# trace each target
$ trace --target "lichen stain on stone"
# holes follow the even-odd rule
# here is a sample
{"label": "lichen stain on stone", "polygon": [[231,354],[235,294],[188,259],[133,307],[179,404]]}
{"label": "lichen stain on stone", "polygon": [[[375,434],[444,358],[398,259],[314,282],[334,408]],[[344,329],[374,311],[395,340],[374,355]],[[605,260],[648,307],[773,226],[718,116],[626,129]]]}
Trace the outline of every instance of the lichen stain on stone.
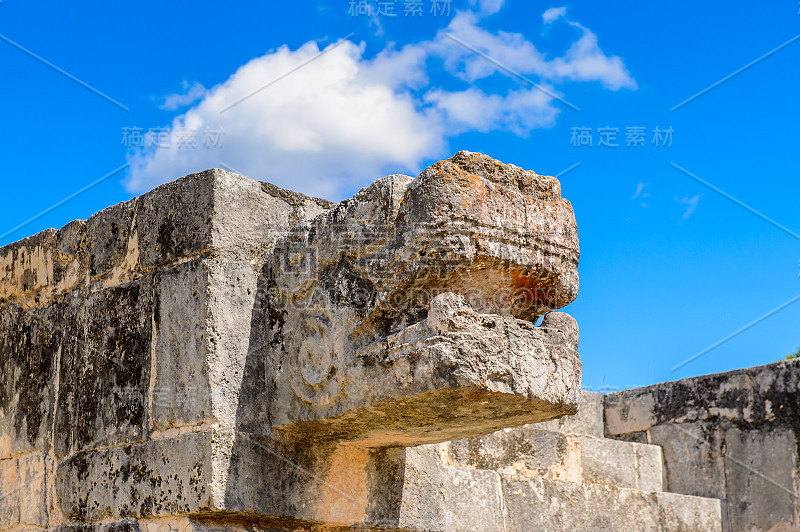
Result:
{"label": "lichen stain on stone", "polygon": [[41,245],[36,245],[29,249],[24,243],[16,243],[4,249],[5,253],[0,254],[0,300],[9,299],[17,295],[21,295],[30,293],[46,286],[53,282],[54,272],[52,252]]}
{"label": "lichen stain on stone", "polygon": [[374,303],[376,292],[375,286],[370,280],[359,273],[350,262],[344,254],[333,266],[322,270],[320,277],[320,284],[327,292],[332,302],[341,307],[348,307],[352,308],[363,317],[367,311]]}
{"label": "lichen stain on stone", "polygon": [[101,277],[103,287],[110,287],[133,279],[135,273],[139,268],[139,259],[140,255],[139,246],[138,232],[135,228],[130,234],[125,249],[125,253],[118,265],[113,265],[109,271],[103,273]]}

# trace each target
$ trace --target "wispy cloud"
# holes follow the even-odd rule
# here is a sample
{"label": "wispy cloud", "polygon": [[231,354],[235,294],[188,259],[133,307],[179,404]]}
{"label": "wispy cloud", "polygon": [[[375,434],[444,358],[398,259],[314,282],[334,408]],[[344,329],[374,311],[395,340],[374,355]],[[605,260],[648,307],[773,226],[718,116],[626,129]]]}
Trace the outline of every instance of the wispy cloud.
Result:
{"label": "wispy cloud", "polygon": [[637,184],[637,187],[635,193],[631,196],[631,200],[634,200],[640,196],[646,184],[641,182]]}
{"label": "wispy cloud", "polygon": [[[589,81],[599,82],[608,89],[617,90],[623,88],[636,89],[637,85],[619,56],[607,56],[599,46],[597,36],[588,29],[576,22],[568,23],[581,31],[581,36],[574,42],[563,56],[550,60],[529,40],[522,34],[501,31],[494,33],[482,28],[477,13],[463,12],[456,15],[446,31],[521,74],[538,76],[542,79],[557,82],[568,80],[584,82]],[[446,68],[467,81],[472,82],[491,76],[498,71],[498,66],[462,48],[453,48],[452,44],[442,40],[441,33],[431,46],[433,50],[444,58]]]}
{"label": "wispy cloud", "polygon": [[167,95],[159,108],[163,110],[176,110],[179,108],[189,106],[202,98],[205,94],[205,88],[200,83],[194,82],[190,87],[189,82],[185,81],[182,83],[184,92]]}
{"label": "wispy cloud", "polygon": [[505,4],[505,0],[469,0],[469,5],[474,7],[477,6],[477,12],[481,15],[491,15],[496,13],[500,11]]}
{"label": "wispy cloud", "polygon": [[649,206],[645,200],[650,197],[650,193],[646,191],[647,183],[641,182],[637,184],[636,190],[631,197],[632,201],[638,200],[640,202],[640,206],[646,208]]}
{"label": "wispy cloud", "polygon": [[553,61],[555,74],[560,77],[577,81],[598,81],[611,90],[628,89],[638,89],[637,84],[630,74],[619,56],[608,56],[599,48],[597,36],[587,28],[576,22],[570,22],[569,24],[580,29],[584,35],[572,45],[564,56]]}
{"label": "wispy cloud", "polygon": [[549,24],[562,17],[566,15],[566,7],[551,7],[544,12],[542,16],[544,24]]}
{"label": "wispy cloud", "polygon": [[700,198],[703,197],[703,194],[700,194],[690,197],[688,195],[682,198],[675,196],[674,200],[680,204],[685,206],[685,209],[681,219],[685,220],[688,219],[696,209]]}

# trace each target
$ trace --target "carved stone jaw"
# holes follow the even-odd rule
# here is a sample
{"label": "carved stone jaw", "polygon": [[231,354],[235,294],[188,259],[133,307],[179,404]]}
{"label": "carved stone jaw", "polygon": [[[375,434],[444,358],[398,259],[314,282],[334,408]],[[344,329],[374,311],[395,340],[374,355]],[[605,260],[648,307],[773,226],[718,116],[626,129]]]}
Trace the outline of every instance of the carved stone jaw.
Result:
{"label": "carved stone jaw", "polygon": [[570,203],[561,198],[558,181],[469,152],[460,153],[425,170],[417,179],[396,175],[380,179],[351,199],[295,229],[276,245],[267,304],[271,315],[267,377],[271,382],[270,412],[273,428],[305,438],[358,441],[365,445],[409,445],[480,434],[511,425],[541,421],[575,412],[580,384],[576,323],[563,313],[548,313],[541,327],[533,327],[537,317],[572,301],[577,294],[578,235]]}
{"label": "carved stone jaw", "polygon": [[[577,352],[578,330],[575,320],[562,311],[547,314],[540,326],[509,316],[477,313],[466,304],[462,296],[444,292],[433,299],[427,318],[384,339],[355,350],[353,361],[335,375],[340,394],[325,406],[316,405],[317,419],[298,422],[287,421],[277,427],[282,432],[307,440],[351,442],[361,446],[404,446],[443,441],[492,432],[501,428],[546,420],[575,412],[580,386],[581,363]],[[301,359],[300,370],[305,376],[308,366]],[[320,376],[318,365],[310,373]]]}

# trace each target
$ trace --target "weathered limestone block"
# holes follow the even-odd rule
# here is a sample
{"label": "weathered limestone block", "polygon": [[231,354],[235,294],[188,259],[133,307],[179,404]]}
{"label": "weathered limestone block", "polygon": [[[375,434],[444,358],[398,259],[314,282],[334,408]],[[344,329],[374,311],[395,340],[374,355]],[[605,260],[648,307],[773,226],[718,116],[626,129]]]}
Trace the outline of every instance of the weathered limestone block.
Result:
{"label": "weathered limestone block", "polygon": [[[50,230],[0,249],[0,457],[21,456],[15,478],[34,475],[30,482],[20,483],[23,502],[10,505],[22,526],[57,525],[63,509],[70,515],[76,512],[66,483],[54,484],[54,474],[35,474],[40,460],[19,455],[36,450],[54,450],[60,457],[61,474],[75,457],[83,457],[96,474],[108,465],[98,461],[105,447],[131,452],[148,440],[178,435],[210,425],[230,428],[236,424],[238,392],[248,351],[249,327],[256,290],[256,271],[277,237],[293,224],[324,211],[330,204],[219,170],[210,170],[162,187],[139,198],[106,209],[86,221],[74,221],[58,231]],[[112,516],[121,510],[115,503],[121,486],[106,483],[113,502],[105,508]],[[222,469],[229,467],[222,452],[214,454],[214,474],[223,479]],[[150,503],[135,490],[127,508],[148,508]],[[95,494],[98,488],[85,484],[76,489]],[[128,475],[136,462],[119,467]],[[230,448],[231,436],[222,444],[207,445]],[[157,461],[159,453],[152,453],[144,461]],[[208,482],[203,488],[210,490],[221,483]]]}
{"label": "weathered limestone block", "polygon": [[501,474],[502,486],[507,512],[506,526],[508,530],[537,530],[560,531],[589,530],[615,530],[703,532],[722,532],[719,500],[682,496],[676,497],[672,494],[643,492],[633,489],[599,485],[531,479],[517,475]]}
{"label": "weathered limestone block", "polygon": [[47,477],[52,471],[52,467],[45,453],[36,452],[18,457],[20,496],[20,524],[28,526],[47,526],[49,521]]}
{"label": "weathered limestone block", "polygon": [[695,497],[665,492],[655,494],[658,502],[659,514],[659,522],[661,530],[673,532],[718,531],[725,530],[720,501],[712,498]]}
{"label": "weathered limestone block", "polygon": [[14,304],[0,306],[0,376],[0,459],[21,453],[47,449],[50,445],[55,393],[54,386],[57,359],[62,334],[58,326],[61,310],[58,305],[52,304],[33,309],[25,310]]}
{"label": "weathered limestone block", "polygon": [[400,511],[380,521],[373,514],[363,523],[365,531],[369,526],[386,526],[390,530],[440,530],[454,532],[481,530],[600,530],[721,531],[720,504],[717,500],[647,491],[615,485],[601,485],[573,480],[538,477],[533,470],[522,467],[503,467],[488,454],[506,444],[506,455],[511,458],[513,446],[523,443],[506,439],[492,450],[484,447],[486,454],[471,454],[472,466],[464,467],[456,460],[449,443],[436,444],[396,450],[393,456],[397,464],[402,466],[401,489],[392,489],[399,501],[393,504]]}
{"label": "weathered limestone block", "polygon": [[798,508],[797,497],[800,481],[798,477],[797,440],[794,432],[788,430],[765,433],[759,431],[730,428],[725,431],[724,438],[726,447],[724,455],[727,508],[728,519],[743,529],[768,529],[779,524],[787,527],[796,525]]}
{"label": "weathered limestone block", "polygon": [[255,510],[276,528],[289,527],[293,518],[304,522],[346,527],[361,522],[383,522],[389,519],[395,519],[404,478],[404,456],[401,449],[377,450],[333,444],[311,445],[305,442],[238,432],[231,454],[230,464],[226,479],[224,503],[227,510],[246,514]]}
{"label": "weathered limestone block", "polygon": [[[711,425],[701,422],[693,423],[667,424],[652,427],[649,432],[654,443],[662,447],[664,463],[664,480],[666,489],[673,492],[713,498],[726,499],[724,451],[723,453],[724,441],[719,432]],[[702,478],[702,483],[697,479]]]}
{"label": "weathered limestone block", "polygon": [[463,467],[513,472],[524,472],[525,476],[554,480],[615,486],[655,492],[662,489],[661,451],[659,447],[618,441],[585,435],[574,435],[541,430],[536,424],[499,431],[482,437],[456,440],[443,444],[450,463]]}
{"label": "weathered limestone block", "polygon": [[537,423],[535,428],[568,434],[584,434],[601,438],[605,436],[603,405],[603,394],[596,392],[581,390],[580,401],[577,414],[571,415],[567,415],[560,418],[545,422]]}
{"label": "weathered limestone block", "polygon": [[60,455],[100,447],[141,441],[147,438],[147,390],[150,377],[150,365],[152,322],[152,276],[148,275],[120,285],[90,293],[86,298],[76,291],[68,296],[64,305],[62,322],[63,340],[61,344],[58,407],[55,424],[56,436],[55,452]]}
{"label": "weathered limestone block", "polygon": [[213,473],[212,449],[217,435],[210,432],[185,434],[180,436],[124,446],[77,453],[60,461],[56,475],[56,489],[61,510],[68,521],[80,522],[98,521],[108,516],[116,517],[185,514],[215,508],[212,491]]}
{"label": "weathered limestone block", "polygon": [[582,482],[583,474],[580,440],[561,433],[536,430],[529,425],[512,429],[504,429],[482,437],[466,438],[441,444],[447,457],[447,463],[457,466],[498,471],[524,471],[526,475],[540,478],[578,482]]}
{"label": "weathered limestone block", "polygon": [[0,486],[2,490],[0,497],[0,528],[4,529],[12,527],[19,524],[20,494],[20,482],[18,460],[14,458],[0,460]]}
{"label": "weathered limestone block", "polygon": [[532,479],[518,475],[501,474],[501,480],[508,516],[507,527],[512,530],[622,530],[653,531],[659,530],[657,519],[657,502],[654,494],[643,493],[632,490],[604,486]]}
{"label": "weathered limestone block", "polygon": [[[577,340],[577,329],[572,318],[562,313],[549,314],[540,327],[516,318],[478,314],[465,305],[462,297],[447,293],[434,297],[427,319],[358,352],[351,367],[334,365],[337,381],[326,389],[334,396],[312,404],[317,412],[288,394],[293,383],[277,384],[277,404],[272,416],[281,431],[311,439],[334,439],[355,441],[367,446],[419,444],[491,432],[508,424],[515,425],[553,416],[572,407],[578,383],[573,379],[581,366],[574,347]],[[314,415],[328,415],[324,419],[305,422],[293,421]],[[306,379],[311,371],[301,365],[299,378]],[[307,386],[308,380],[295,384],[291,391]]]}
{"label": "weathered limestone block", "polygon": [[159,267],[185,258],[220,255],[241,260],[250,260],[271,247],[277,237],[285,233],[291,225],[314,216],[333,205],[325,200],[310,198],[219,169],[210,169],[161,186],[142,196],[100,211],[85,221],[77,220],[58,230],[50,229],[0,248],[0,303],[11,299],[23,307],[35,306],[44,301],[82,287],[92,290],[134,279]]}
{"label": "weathered limestone block", "polygon": [[608,439],[584,436],[580,438],[581,456],[585,481],[594,484],[603,484],[634,488],[644,491],[657,492],[662,491],[662,455],[660,447],[636,443],[618,442]]}
{"label": "weathered limestone block", "polygon": [[208,270],[204,259],[195,259],[163,269],[156,276],[154,319],[155,353],[151,415],[151,426],[154,430],[161,431],[176,427],[196,425],[211,417],[212,399],[210,384],[206,370],[206,353],[209,348],[207,315],[208,301]]}
{"label": "weathered limestone block", "polygon": [[[197,258],[163,269],[156,277],[156,307],[153,320],[155,340],[152,364],[155,370],[152,392],[151,425],[155,431],[164,431],[183,426],[192,426],[212,422],[231,428],[235,425],[239,400],[239,392],[248,353],[251,330],[251,317],[257,289],[257,278],[250,263],[240,261]],[[259,376],[263,380],[263,368]]]}
{"label": "weathered limestone block", "polygon": [[442,464],[435,445],[406,449],[404,484],[397,526],[413,530],[441,530],[445,531],[490,530],[504,530],[503,501],[498,474],[494,471],[462,469]]}
{"label": "weathered limestone block", "polygon": [[723,499],[727,530],[735,531],[800,528],[800,506],[796,495],[800,489],[798,449],[798,430],[800,418],[800,364],[793,360],[768,365],[656,385],[607,395],[604,402],[607,436],[659,445],[663,448],[665,490],[678,493]]}
{"label": "weathered limestone block", "polygon": [[47,475],[51,470],[46,455],[40,452],[34,452],[21,455],[17,457],[0,460],[0,530],[13,529],[29,530],[35,527],[44,527],[48,525]]}

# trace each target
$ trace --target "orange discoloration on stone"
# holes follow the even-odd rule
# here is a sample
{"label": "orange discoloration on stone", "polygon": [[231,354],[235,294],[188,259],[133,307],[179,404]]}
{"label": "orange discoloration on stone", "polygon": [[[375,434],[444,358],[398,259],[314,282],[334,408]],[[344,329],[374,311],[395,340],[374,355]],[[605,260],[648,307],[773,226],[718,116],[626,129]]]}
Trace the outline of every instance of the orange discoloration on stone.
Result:
{"label": "orange discoloration on stone", "polygon": [[330,457],[330,466],[322,484],[319,503],[317,511],[319,518],[330,524],[338,524],[347,525],[365,521],[367,517],[366,511],[367,505],[367,476],[366,469],[368,458],[368,451],[363,448],[348,446],[339,446]]}

